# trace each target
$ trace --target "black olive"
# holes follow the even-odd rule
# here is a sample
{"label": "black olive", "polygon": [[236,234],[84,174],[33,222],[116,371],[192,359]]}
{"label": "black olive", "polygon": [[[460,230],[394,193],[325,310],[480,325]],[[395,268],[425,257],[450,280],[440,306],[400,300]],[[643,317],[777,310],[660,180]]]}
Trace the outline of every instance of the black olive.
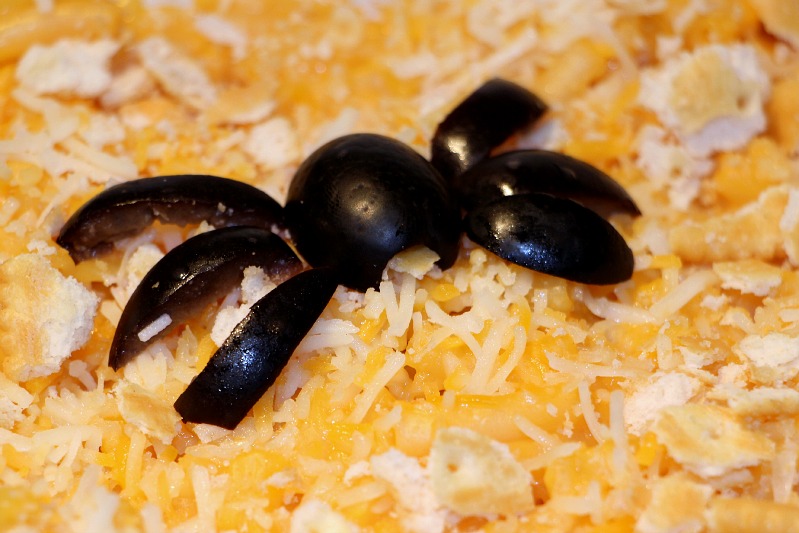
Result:
{"label": "black olive", "polygon": [[[245,268],[249,266],[259,266],[277,283],[299,271],[302,265],[288,245],[278,236],[260,228],[244,227],[232,227],[204,233],[189,239],[166,254],[145,276],[128,301],[118,323],[109,354],[109,366],[119,369],[148,345],[166,334],[174,327],[239,284]],[[171,318],[170,326],[144,341],[138,335],[143,329],[165,314]]]}
{"label": "black olive", "polygon": [[491,79],[471,94],[452,111],[439,125],[432,140],[431,162],[448,181],[488,156],[492,150],[507,140],[510,136],[531,125],[546,112],[547,106],[540,98],[517,84],[501,79]]}
{"label": "black olive", "polygon": [[186,422],[209,423],[230,429],[234,429],[252,407],[275,381],[297,347],[331,299],[337,285],[335,275],[329,269],[313,269],[299,274],[284,282],[256,303],[202,370],[175,402],[175,407]]}
{"label": "black olive", "polygon": [[592,211],[570,200],[558,198],[544,194],[522,194],[504,197],[479,206],[467,214],[465,221],[467,235],[476,243],[505,259],[531,269],[574,281],[591,284],[613,284],[629,279],[632,275],[634,263],[633,255],[623,238],[610,223]]}
{"label": "black olive", "polygon": [[207,175],[175,175],[134,180],[111,187],[96,196],[80,208],[65,224],[56,240],[58,244],[67,250],[75,261],[85,260],[105,251],[117,240],[138,233],[157,219],[162,222],[182,225],[207,221],[216,227],[248,225],[269,229],[273,226],[283,227],[282,207],[267,194],[252,186],[235,180]]}
{"label": "black olive", "polygon": [[573,200],[605,217],[617,212],[640,216],[640,211],[625,189],[605,173],[589,164],[563,154],[544,150],[521,150],[504,153],[481,161],[464,173],[454,178],[453,185],[462,206],[467,210],[501,197],[526,193],[544,193]]}
{"label": "black olive", "polygon": [[428,161],[404,144],[391,138],[373,134],[352,134],[333,140],[312,153],[299,167],[290,186],[285,212],[292,238],[298,251],[311,265],[330,267],[337,271],[342,284],[361,291],[377,286],[387,262],[399,252],[414,245],[422,244],[438,253],[440,268],[448,268],[456,260],[460,233],[458,211],[443,179]]}

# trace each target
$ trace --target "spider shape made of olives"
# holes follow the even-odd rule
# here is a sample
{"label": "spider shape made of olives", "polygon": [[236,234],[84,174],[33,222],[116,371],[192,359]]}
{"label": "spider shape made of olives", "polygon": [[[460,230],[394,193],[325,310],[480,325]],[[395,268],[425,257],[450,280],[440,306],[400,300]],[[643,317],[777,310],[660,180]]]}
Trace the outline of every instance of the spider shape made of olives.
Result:
{"label": "spider shape made of olives", "polygon": [[[193,237],[171,250],[147,273],[124,308],[110,350],[109,365],[117,370],[156,340],[240,283],[245,267],[260,266],[278,286],[256,303],[174,404],[184,420],[235,428],[279,375],[340,284],[362,292],[378,285],[389,259],[411,246],[424,245],[439,255],[438,266],[447,270],[457,258],[462,232],[479,245],[509,261],[537,271],[588,284],[614,284],[630,278],[634,259],[622,236],[603,218],[614,212],[641,214],[632,199],[620,185],[595,167],[560,153],[540,150],[521,150],[492,155],[508,138],[536,122],[548,108],[537,96],[511,82],[494,78],[472,93],[440,123],[433,138],[431,161],[396,139],[368,133],[346,135],[324,144],[301,163],[291,183],[285,208],[258,188],[230,179],[200,174],[141,178],[109,188],[84,204],[63,226],[56,240],[78,262],[104,253],[119,239],[136,234],[155,221],[182,225],[206,221],[216,229]],[[147,327],[166,317],[166,326],[153,334],[144,334]],[[301,259],[278,234],[289,236]]]}

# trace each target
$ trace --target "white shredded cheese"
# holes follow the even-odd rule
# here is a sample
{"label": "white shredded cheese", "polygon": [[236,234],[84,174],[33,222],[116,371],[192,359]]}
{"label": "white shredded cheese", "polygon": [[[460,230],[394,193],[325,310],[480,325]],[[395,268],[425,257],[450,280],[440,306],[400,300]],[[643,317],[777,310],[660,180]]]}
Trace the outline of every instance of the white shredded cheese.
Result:
{"label": "white shredded cheese", "polygon": [[21,386],[11,381],[0,371],[0,428],[12,429],[15,423],[23,419],[23,412],[33,402],[33,396]]}
{"label": "white shredded cheese", "polygon": [[251,266],[244,269],[241,285],[240,298],[235,290],[231,296],[235,295],[234,300],[240,300],[238,307],[232,303],[224,304],[218,313],[211,331],[211,337],[217,346],[221,346],[233,330],[247,315],[254,304],[275,288],[274,284],[260,267]]}
{"label": "white shredded cheese", "polygon": [[148,341],[163,331],[172,323],[172,317],[168,314],[164,313],[152,322],[139,331],[137,335],[141,342],[146,342]]}
{"label": "white shredded cheese", "polygon": [[405,364],[405,355],[398,352],[394,352],[386,356],[385,363],[366,386],[361,393],[355,400],[355,407],[349,417],[349,420],[354,423],[360,423],[371,408],[378,394]]}

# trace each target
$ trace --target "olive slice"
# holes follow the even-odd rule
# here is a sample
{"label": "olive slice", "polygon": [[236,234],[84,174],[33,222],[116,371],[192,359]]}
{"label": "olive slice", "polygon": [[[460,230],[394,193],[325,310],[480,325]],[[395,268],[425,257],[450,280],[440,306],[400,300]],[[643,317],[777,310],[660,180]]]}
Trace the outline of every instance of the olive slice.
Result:
{"label": "olive slice", "polygon": [[269,229],[274,225],[282,227],[283,223],[281,206],[267,194],[252,186],[232,179],[206,175],[175,175],[133,180],[108,188],[90,200],[71,216],[61,230],[56,240],[58,244],[67,250],[76,262],[90,258],[109,249],[114,241],[136,234],[156,220],[163,222],[181,225],[206,221],[215,226],[255,226]]}
{"label": "olive slice", "polygon": [[464,173],[454,178],[453,185],[462,207],[467,210],[501,197],[526,193],[544,193],[573,200],[605,217],[617,212],[640,216],[640,211],[625,189],[604,172],[589,164],[564,154],[543,150],[521,150],[504,153],[481,161]]}
{"label": "olive slice", "polygon": [[299,167],[290,186],[285,211],[293,242],[303,258],[313,266],[334,268],[338,273],[342,284],[360,291],[377,286],[387,262],[399,252],[414,245],[425,245],[440,255],[439,266],[444,269],[452,265],[457,255],[460,231],[458,210],[443,179],[427,160],[403,143],[380,135],[362,133],[344,136],[329,142],[310,155]]}
{"label": "olive slice", "polygon": [[329,302],[337,286],[336,277],[330,269],[312,269],[296,275],[276,288],[256,303],[202,370],[175,402],[175,407],[186,422],[208,423],[231,429],[235,428],[257,401],[275,381],[295,350]]}
{"label": "olive slice", "polygon": [[448,180],[460,174],[488,156],[493,149],[500,145],[513,135],[531,125],[546,112],[547,106],[541,99],[526,89],[514,83],[498,78],[487,81],[452,110],[438,126],[432,140],[431,161],[435,168]]}
{"label": "olive slice", "polygon": [[[280,237],[264,229],[248,227],[231,227],[204,233],[189,239],[166,254],[145,276],[128,301],[119,321],[110,349],[109,365],[117,370],[150,344],[165,335],[173,328],[239,284],[243,275],[243,270],[249,266],[259,266],[278,283],[303,267],[296,255]],[[157,324],[159,319],[165,322],[165,327],[154,333],[145,332],[146,327]]]}
{"label": "olive slice", "polygon": [[505,259],[531,269],[574,281],[591,284],[612,284],[624,281],[631,277],[634,264],[633,255],[623,238],[610,223],[592,211],[572,201],[543,194],[524,194],[504,197],[476,208],[467,214],[465,221],[467,235],[476,243]]}

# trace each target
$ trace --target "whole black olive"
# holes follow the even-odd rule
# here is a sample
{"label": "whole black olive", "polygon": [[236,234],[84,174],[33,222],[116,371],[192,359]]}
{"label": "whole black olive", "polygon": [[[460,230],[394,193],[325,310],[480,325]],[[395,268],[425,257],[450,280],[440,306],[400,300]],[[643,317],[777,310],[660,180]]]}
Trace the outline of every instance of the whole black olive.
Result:
{"label": "whole black olive", "polygon": [[291,184],[285,209],[287,223],[297,250],[312,265],[330,267],[338,273],[342,284],[361,291],[378,285],[387,262],[400,251],[415,245],[425,245],[440,255],[439,266],[449,268],[457,257],[460,230],[458,211],[443,179],[427,160],[406,145],[394,139],[374,134],[353,134],[335,139],[318,149],[301,164]]}

